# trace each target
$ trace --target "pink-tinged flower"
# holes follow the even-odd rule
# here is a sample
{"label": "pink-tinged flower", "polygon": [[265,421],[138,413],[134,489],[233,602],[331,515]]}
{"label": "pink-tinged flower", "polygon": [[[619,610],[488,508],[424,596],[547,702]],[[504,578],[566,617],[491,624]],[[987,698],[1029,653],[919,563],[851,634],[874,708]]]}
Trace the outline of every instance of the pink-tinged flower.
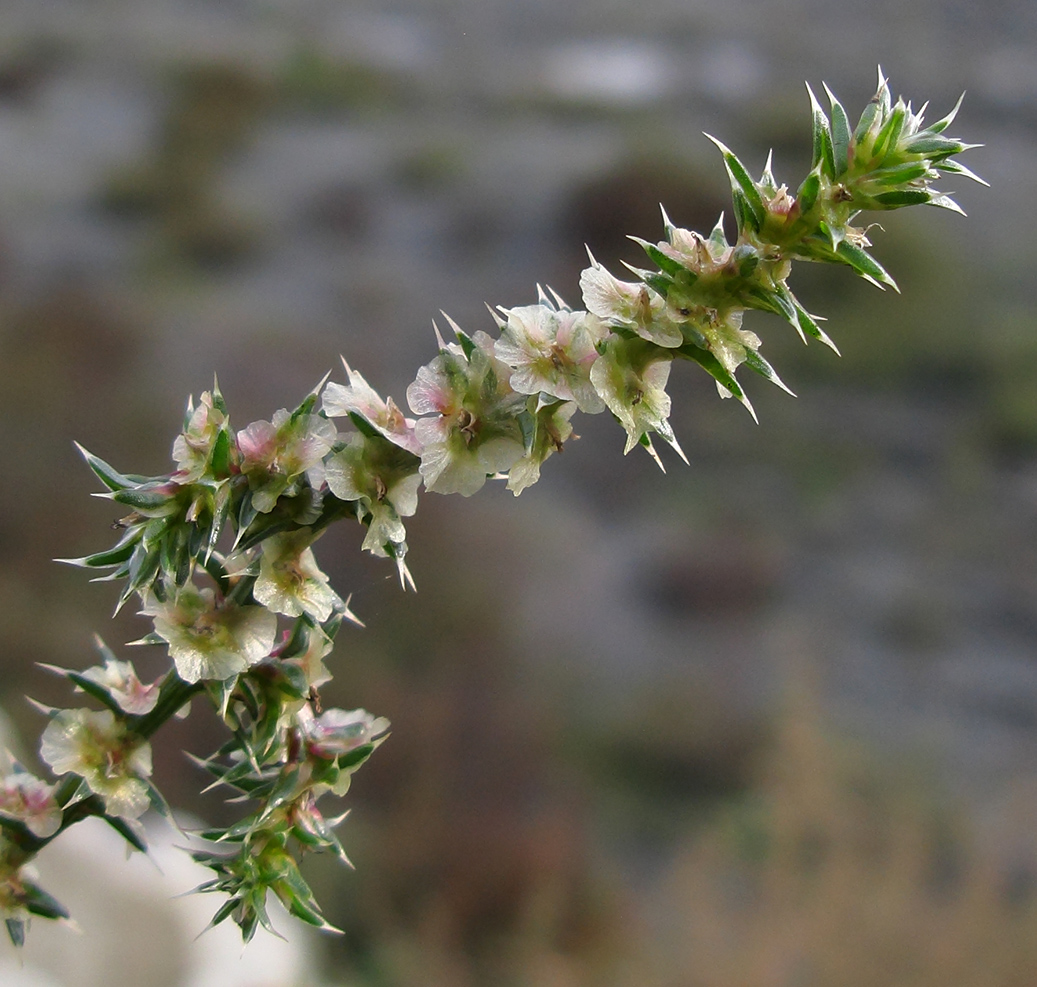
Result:
{"label": "pink-tinged flower", "polygon": [[326,385],[323,395],[323,409],[328,418],[345,417],[352,413],[360,416],[389,441],[415,455],[421,455],[421,447],[414,433],[415,420],[406,418],[390,397],[383,400],[358,371],[354,371],[342,360],[350,383],[348,387],[331,381]]}
{"label": "pink-tinged flower", "polygon": [[263,606],[241,606],[223,601],[216,603],[212,589],[199,589],[189,584],[181,589],[175,599],[162,602],[150,599],[141,613],[153,617],[156,634],[168,643],[169,651],[181,679],[190,683],[206,680],[226,680],[246,670],[269,655],[274,646],[277,628],[277,617]]}
{"label": "pink-tinged flower", "polygon": [[138,677],[131,662],[106,658],[103,666],[95,666],[82,671],[80,675],[103,688],[124,712],[133,715],[142,715],[151,711],[157,703],[160,690],[160,682],[156,681],[145,686]]}
{"label": "pink-tinged flower", "polygon": [[377,717],[360,708],[350,711],[334,708],[312,717],[301,716],[299,721],[303,731],[305,745],[309,754],[320,759],[331,760],[383,737],[389,731],[390,723],[385,717]]}
{"label": "pink-tinged flower", "polygon": [[[348,792],[352,774],[358,769],[369,754],[387,738],[390,724],[386,718],[374,716],[362,709],[350,711],[331,709],[315,717],[308,706],[304,706],[297,717],[305,750],[313,765],[315,784],[311,785],[316,794],[327,790],[341,797]],[[352,757],[346,757],[344,762],[339,759],[369,745],[368,750]]]}
{"label": "pink-tinged flower", "polygon": [[[189,416],[185,429],[174,442],[172,455],[178,466],[174,479],[183,484],[196,482],[204,475],[211,465],[221,434],[229,432],[229,420],[224,410],[216,406],[211,392],[203,392],[196,408],[191,402],[188,408]],[[232,445],[227,436],[225,450],[228,456]]]}
{"label": "pink-tinged flower", "polygon": [[274,414],[272,421],[256,421],[237,433],[241,471],[248,476],[253,507],[262,514],[271,511],[279,498],[297,478],[305,474],[312,488],[319,489],[324,480],[322,460],[337,439],[337,431],[333,423],[319,415],[311,414],[292,415],[284,408]]}
{"label": "pink-tinged flower", "polygon": [[493,356],[493,342],[484,332],[473,335],[470,356],[458,345],[441,343],[440,353],[432,362],[421,368],[407,391],[409,405],[416,414],[436,416],[418,419],[414,430],[422,446],[420,472],[427,490],[443,493],[458,493],[468,497],[482,488],[488,475],[509,470],[526,452],[517,418],[526,401],[509,386],[509,367]]}
{"label": "pink-tinged flower", "polygon": [[517,496],[526,488],[539,480],[541,464],[555,452],[561,452],[565,441],[571,436],[573,431],[570,419],[578,408],[574,401],[552,403],[538,407],[533,417],[533,432],[528,453],[512,467],[508,475],[508,488]]}
{"label": "pink-tinged flower", "polygon": [[53,796],[56,786],[50,785],[31,775],[18,765],[14,765],[14,770],[0,782],[0,816],[20,822],[36,837],[44,839],[54,835],[60,828],[62,820],[62,809]]}
{"label": "pink-tinged flower", "polygon": [[260,572],[253,589],[253,595],[258,602],[271,611],[291,617],[298,617],[305,613],[323,623],[341,602],[337,594],[330,588],[328,577],[319,569],[310,545],[314,536],[309,528],[301,528],[296,531],[273,535],[262,543]]}
{"label": "pink-tinged flower", "polygon": [[[367,520],[368,528],[362,548],[379,556],[399,555],[394,546],[404,545],[406,534],[402,518],[411,516],[416,512],[418,489],[421,482],[417,459],[410,453],[378,436],[357,435],[352,436],[347,446],[330,457],[326,463],[326,481],[331,492],[341,500],[355,502],[359,520]],[[387,546],[393,546],[392,554]]]}
{"label": "pink-tinged flower", "polygon": [[605,406],[590,382],[589,369],[598,356],[596,347],[610,332],[597,316],[587,312],[556,309],[543,296],[540,304],[501,310],[508,320],[501,327],[501,334],[494,346],[495,356],[512,369],[510,384],[514,390],[527,395],[542,393],[564,401],[574,401],[580,410],[591,414],[603,411]]}
{"label": "pink-tinged flower", "polygon": [[671,403],[665,389],[670,370],[671,358],[661,354],[658,349],[637,339],[624,340],[614,336],[608,343],[604,354],[592,367],[591,378],[599,394],[627,432],[624,454],[643,441],[648,442],[649,432],[657,432],[683,457],[668,421]]}
{"label": "pink-tinged flower", "polygon": [[656,247],[662,252],[696,274],[710,273],[727,263],[731,255],[731,247],[724,238],[722,224],[717,228],[708,240],[697,232],[673,226],[667,222],[668,242],[659,242]]}
{"label": "pink-tinged flower", "polygon": [[124,723],[117,719],[110,710],[94,711],[85,709],[59,711],[44,730],[41,742],[41,756],[57,774],[73,773],[83,778],[92,792],[101,797],[107,813],[137,819],[149,806],[147,778],[151,776],[152,764],[150,744],[128,732]]}
{"label": "pink-tinged flower", "polygon": [[681,346],[684,341],[681,325],[670,310],[665,299],[643,283],[632,283],[620,281],[592,258],[592,266],[583,270],[579,281],[587,310],[609,325],[629,328],[643,338],[662,347],[673,348]]}

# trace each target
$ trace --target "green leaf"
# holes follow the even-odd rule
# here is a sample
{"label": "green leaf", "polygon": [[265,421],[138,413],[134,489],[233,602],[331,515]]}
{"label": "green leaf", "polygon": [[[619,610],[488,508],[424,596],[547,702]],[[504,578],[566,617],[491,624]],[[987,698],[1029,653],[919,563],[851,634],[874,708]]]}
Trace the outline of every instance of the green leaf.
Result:
{"label": "green leaf", "polygon": [[249,943],[254,937],[259,924],[260,918],[257,912],[254,908],[244,907],[239,918],[235,919],[236,923],[239,927],[241,933],[242,939],[245,944]]}
{"label": "green leaf", "polygon": [[639,244],[652,261],[667,275],[675,279],[679,277],[684,278],[689,274],[694,274],[687,267],[665,253],[656,245],[637,237],[631,236],[627,238]]}
{"label": "green leaf", "polygon": [[804,309],[790,292],[789,296],[795,308],[797,316],[796,326],[804,337],[808,335],[819,340],[828,346],[839,356],[839,350],[834,343],[820,327],[812,316]]}
{"label": "green leaf", "polygon": [[337,762],[339,769],[348,771],[357,769],[369,758],[376,748],[376,744],[364,744],[340,756]]}
{"label": "green leaf", "polygon": [[[125,713],[105,688],[76,672],[69,670],[64,670],[64,676],[77,686],[80,690],[96,699],[113,712],[120,719],[125,717]],[[50,666],[44,666],[53,671],[63,671]]]}
{"label": "green leaf", "polygon": [[268,803],[270,808],[275,808],[288,799],[297,789],[300,775],[300,767],[295,767],[282,773],[268,796]]}
{"label": "green leaf", "polygon": [[165,819],[170,820],[173,818],[171,808],[167,801],[158,788],[152,783],[148,781],[148,796],[149,802],[152,808]]}
{"label": "green leaf", "polygon": [[282,662],[279,667],[282,677],[278,684],[279,689],[287,695],[295,699],[305,699],[309,693],[309,684],[304,670],[299,666],[286,662]]}
{"label": "green leaf", "polygon": [[174,512],[177,508],[175,497],[168,489],[143,489],[136,487],[114,491],[107,495],[110,499],[144,513],[154,515],[160,511],[162,515]]}
{"label": "green leaf", "polygon": [[965,94],[963,92],[950,112],[945,117],[931,125],[927,129],[930,133],[939,134],[943,132],[954,120],[961,106]]}
{"label": "green leaf", "polygon": [[737,229],[740,234],[747,230],[755,230],[754,221],[750,207],[739,191],[733,191],[732,195],[733,207],[733,212]]}
{"label": "green leaf", "polygon": [[231,438],[228,430],[221,428],[217,435],[213,446],[210,463],[210,474],[217,479],[225,479],[231,475],[232,445]]}
{"label": "green leaf", "polygon": [[453,325],[455,336],[463,352],[466,359],[470,361],[473,353],[476,349],[476,345],[470,336],[455,325]]}
{"label": "green leaf", "polygon": [[773,196],[777,191],[777,186],[774,178],[772,169],[773,163],[773,148],[768,153],[768,154],[760,180],[758,184],[758,188],[766,191],[768,195]]}
{"label": "green leaf", "polygon": [[801,216],[808,214],[813,208],[819,195],[821,182],[819,170],[815,169],[803,181],[796,194],[796,199]]}
{"label": "green leaf", "polygon": [[127,561],[131,556],[140,537],[140,529],[133,529],[125,534],[118,544],[111,549],[76,559],[57,559],[53,561],[86,568],[105,568],[115,566]]}
{"label": "green leaf", "polygon": [[104,821],[123,837],[134,849],[140,852],[147,853],[148,847],[146,843],[134,829],[121,817],[104,814],[103,817]]}
{"label": "green leaf", "polygon": [[964,216],[966,215],[965,211],[952,199],[946,195],[934,195],[929,200],[927,204],[939,208],[943,208]]}
{"label": "green leaf", "polygon": [[869,102],[862,113],[854,132],[855,143],[859,144],[869,131],[879,114],[879,97],[877,93]]}
{"label": "green leaf", "polygon": [[652,272],[646,270],[639,273],[639,277],[643,280],[646,285],[658,294],[665,298],[672,287],[675,287],[675,282],[664,274]]}
{"label": "green leaf", "polygon": [[331,374],[330,369],[311,391],[310,391],[300,404],[292,413],[290,421],[296,421],[300,416],[311,414],[316,406],[317,401],[324,386]]}
{"label": "green leaf", "polygon": [[797,325],[798,321],[794,306],[790,300],[779,290],[769,290],[754,284],[748,286],[743,292],[743,299],[748,307],[773,313],[779,315],[793,325]]}
{"label": "green leaf", "polygon": [[214,373],[214,378],[213,387],[211,393],[212,402],[214,408],[226,416],[230,413],[219,386],[217,377]]}
{"label": "green leaf", "polygon": [[879,168],[869,172],[866,177],[867,184],[871,185],[876,184],[889,187],[895,187],[925,177],[930,171],[929,165],[924,162],[908,162],[896,165]]}
{"label": "green leaf", "polygon": [[239,542],[258,515],[259,513],[253,505],[252,501],[251,490],[246,490],[243,495],[239,505],[237,523],[237,536],[235,540],[235,547],[239,547]]}
{"label": "green leaf", "polygon": [[817,100],[808,83],[807,89],[811,104],[812,118],[812,152],[811,169],[819,169],[821,173],[834,181],[835,175],[832,140],[828,119]]}
{"label": "green leaf", "polygon": [[159,571],[160,563],[159,553],[155,551],[149,551],[139,544],[131,559],[127,583],[120,597],[117,608],[119,610],[133,594],[151,585]]}
{"label": "green leaf", "polygon": [[378,430],[360,414],[354,411],[349,411],[348,416],[355,428],[366,438],[372,439],[380,436]]}
{"label": "green leaf", "polygon": [[896,189],[876,194],[872,197],[875,202],[888,209],[900,208],[906,206],[928,204],[932,198],[932,193],[924,189]]}
{"label": "green leaf", "polygon": [[125,489],[134,485],[133,481],[125,475],[117,471],[104,461],[92,454],[76,441],[75,446],[95,474],[109,490],[114,491]]}
{"label": "green leaf", "polygon": [[14,918],[6,918],[5,923],[8,935],[13,945],[19,949],[23,947],[25,942],[27,926],[27,922]]}
{"label": "green leaf", "polygon": [[176,573],[179,567],[180,558],[186,549],[186,534],[180,526],[168,532],[167,536],[161,539],[158,543],[161,573],[169,581],[175,580]]}
{"label": "green leaf", "polygon": [[941,171],[950,174],[959,174],[989,188],[989,183],[984,180],[965,166],[958,162],[947,160],[933,165]]}
{"label": "green leaf", "polygon": [[957,154],[976,145],[967,145],[959,141],[947,138],[928,132],[923,131],[907,141],[903,147],[904,151],[916,154],[923,154],[929,157]]}
{"label": "green leaf", "polygon": [[840,177],[847,171],[849,160],[850,132],[849,122],[845,109],[826,84],[823,85],[830,101],[832,114],[831,130],[833,158],[836,178]]}
{"label": "green leaf", "polygon": [[729,245],[726,238],[724,230],[724,215],[722,212],[717,222],[707,239],[708,248],[716,255],[721,254]]}
{"label": "green leaf", "polygon": [[901,101],[898,101],[877,136],[873,150],[873,155],[881,160],[897,150],[897,144],[904,124],[906,113],[906,108]]}
{"label": "green leaf", "polygon": [[690,344],[686,344],[675,350],[678,355],[697,363],[724,388],[743,404],[756,421],[756,414],[743,390],[736,380],[710,351],[701,349]]}
{"label": "green leaf", "polygon": [[240,898],[235,896],[228,899],[224,904],[219,907],[206,928],[206,930],[213,928],[220,924],[229,917],[238,906],[240,902]]}
{"label": "green leaf", "polygon": [[69,911],[49,893],[33,883],[25,881],[23,885],[22,903],[31,914],[50,919],[68,919],[70,915]]}
{"label": "green leaf", "polygon": [[746,366],[751,370],[779,387],[794,398],[795,394],[783,382],[768,361],[757,352],[749,347],[746,347]]}
{"label": "green leaf", "polygon": [[758,266],[760,259],[760,255],[757,249],[748,243],[742,243],[732,251],[732,258],[740,277],[748,277]]}
{"label": "green leaf", "polygon": [[760,192],[740,160],[721,142],[707,134],[705,135],[720,149],[731,182],[733,191],[740,192],[744,198],[754,230],[758,232],[766,215],[766,210]]}
{"label": "green leaf", "polygon": [[844,239],[839,244],[836,250],[836,255],[855,270],[862,277],[879,287],[887,285],[899,292],[896,283],[876,259],[862,249],[853,245]]}

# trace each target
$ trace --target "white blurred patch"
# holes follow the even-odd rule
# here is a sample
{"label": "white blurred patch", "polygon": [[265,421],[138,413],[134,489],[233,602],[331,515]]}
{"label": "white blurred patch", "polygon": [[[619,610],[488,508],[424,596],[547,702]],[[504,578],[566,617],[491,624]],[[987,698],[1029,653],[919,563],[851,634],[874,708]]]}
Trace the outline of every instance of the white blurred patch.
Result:
{"label": "white blurred patch", "polygon": [[196,939],[224,898],[217,895],[176,896],[207,880],[210,874],[176,846],[184,842],[165,822],[154,820],[148,831],[152,861],[135,852],[126,860],[124,840],[100,820],[90,819],[71,828],[42,853],[37,863],[41,885],[69,908],[81,932],[61,924],[34,919],[21,960],[4,935],[0,948],[0,986],[5,987],[302,987],[317,982],[312,957],[317,954],[316,935],[271,902],[271,920],[287,942],[260,931],[245,949],[231,920]]}
{"label": "white blurred patch", "polygon": [[669,56],[659,46],[647,41],[618,38],[575,42],[550,49],[543,56],[541,83],[550,93],[568,99],[617,105],[642,105],[663,97],[672,91],[674,74],[670,71]]}
{"label": "white blurred patch", "polygon": [[765,82],[767,73],[763,55],[745,44],[734,42],[712,46],[696,60],[698,83],[702,90],[720,99],[733,100],[746,99],[758,91]]}

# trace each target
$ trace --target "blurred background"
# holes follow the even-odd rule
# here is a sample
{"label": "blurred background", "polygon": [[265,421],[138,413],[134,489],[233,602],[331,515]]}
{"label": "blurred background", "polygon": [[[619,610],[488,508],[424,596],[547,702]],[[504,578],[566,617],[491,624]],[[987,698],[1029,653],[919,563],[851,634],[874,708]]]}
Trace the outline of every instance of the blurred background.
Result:
{"label": "blurred background", "polygon": [[[842,349],[842,360],[764,314],[746,320],[798,399],[750,379],[760,426],[694,367],[673,371],[674,427],[692,465],[621,456],[623,433],[606,415],[579,420],[581,436],[518,501],[498,486],[467,500],[426,495],[408,532],[418,594],[401,594],[391,567],[360,555],[360,527],[328,533],[317,556],[368,627],[341,633],[325,701],[389,716],[395,733],[355,781],[342,834],[356,872],[317,858],[307,871],[330,918],[346,935],[309,944],[310,982],[353,987],[712,987],[1033,985],[1037,980],[1037,344],[1029,243],[1037,202],[1028,184],[1037,150],[1037,5],[1018,1],[694,0],[0,0],[0,435],[8,478],[0,487],[0,704],[29,749],[43,724],[21,697],[68,705],[68,693],[34,664],[92,665],[91,632],[118,646],[144,630],[132,613],[109,622],[115,590],[51,562],[107,546],[114,513],[71,445],[74,438],[124,471],[166,473],[186,396],[220,382],[237,428],[297,402],[342,356],[400,404],[417,367],[435,355],[431,320],[442,308],[469,331],[492,328],[483,304],[528,305],[540,281],[576,304],[585,243],[610,268],[640,253],[624,236],[661,237],[660,201],[677,224],[707,231],[730,200],[721,161],[701,131],[717,134],[758,173],[772,147],[777,178],[795,188],[809,164],[809,108],[802,81],[829,83],[854,117],[874,91],[877,63],[914,105],[931,98],[935,120],[969,90],[952,134],[987,145],[964,158],[993,188],[944,182],[971,216],[916,209],[885,216],[871,239],[904,294],[880,293],[841,269],[799,268],[791,284]],[[180,751],[208,752],[220,730],[200,710],[156,743],[156,778],[173,804],[215,822],[232,817]],[[163,965],[144,987],[184,984],[176,963]],[[153,676],[165,661],[158,651],[132,657]]]}

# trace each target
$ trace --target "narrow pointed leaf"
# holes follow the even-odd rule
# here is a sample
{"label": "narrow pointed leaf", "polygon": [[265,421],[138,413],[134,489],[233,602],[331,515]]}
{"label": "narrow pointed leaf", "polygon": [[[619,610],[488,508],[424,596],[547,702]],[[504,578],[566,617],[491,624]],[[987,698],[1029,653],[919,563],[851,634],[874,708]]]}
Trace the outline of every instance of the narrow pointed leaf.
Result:
{"label": "narrow pointed leaf", "polygon": [[957,202],[947,195],[936,195],[929,199],[928,204],[935,207],[946,209],[964,216],[966,215],[965,211],[959,206]]}
{"label": "narrow pointed leaf", "polygon": [[116,816],[105,814],[103,817],[104,821],[115,830],[136,850],[143,853],[148,853],[148,848],[147,844],[135,830],[126,820]]}
{"label": "narrow pointed leaf", "polygon": [[734,153],[721,142],[707,134],[709,138],[720,150],[734,190],[740,191],[751,216],[754,229],[758,232],[763,222],[766,212],[759,190],[743,165]]}
{"label": "narrow pointed leaf", "polygon": [[109,490],[114,491],[125,489],[134,485],[130,478],[116,470],[107,463],[94,455],[77,442],[75,446],[86,461],[89,467]]}
{"label": "narrow pointed leaf", "polygon": [[873,257],[861,248],[855,246],[844,239],[839,245],[836,251],[837,255],[860,275],[878,286],[887,285],[898,291],[898,287],[893,279]]}
{"label": "narrow pointed leaf", "polygon": [[911,182],[924,177],[930,172],[930,167],[925,161],[918,162],[908,162],[876,169],[868,172],[867,181],[869,185],[879,185],[891,188]]}
{"label": "narrow pointed leaf", "polygon": [[893,209],[907,206],[928,204],[933,199],[933,194],[925,189],[896,189],[876,194],[872,197],[874,202],[888,209]]}
{"label": "narrow pointed leaf", "polygon": [[935,134],[940,134],[953,122],[962,104],[965,93],[963,92],[959,97],[955,105],[952,109],[945,117],[931,125],[926,129]]}
{"label": "narrow pointed leaf", "polygon": [[203,933],[219,925],[229,917],[237,907],[240,901],[239,897],[232,897],[218,908]]}
{"label": "narrow pointed leaf", "polygon": [[104,568],[118,565],[126,561],[130,558],[139,539],[139,533],[135,531],[124,536],[123,540],[113,548],[76,559],[57,559],[53,561],[85,568]]}
{"label": "narrow pointed leaf", "polygon": [[881,159],[896,150],[899,139],[903,126],[906,113],[906,109],[900,101],[891,111],[887,120],[877,135],[873,153]]}
{"label": "narrow pointed leaf", "polygon": [[854,140],[859,145],[861,141],[870,130],[874,122],[878,118],[879,112],[879,97],[877,93],[869,102],[865,108],[854,131]]}
{"label": "narrow pointed leaf", "polygon": [[30,913],[36,915],[50,919],[68,919],[70,915],[69,911],[57,899],[34,883],[26,881],[23,885],[23,903]]}
{"label": "narrow pointed leaf", "polygon": [[756,351],[747,347],[745,364],[748,368],[777,386],[794,397],[794,393],[787,387],[767,360]]}
{"label": "narrow pointed leaf", "polygon": [[796,194],[796,199],[801,216],[808,214],[813,208],[817,200],[821,184],[819,171],[815,169],[803,181]]}
{"label": "narrow pointed leaf", "polygon": [[922,132],[905,143],[903,150],[916,154],[923,154],[927,156],[958,154],[970,147],[959,141],[926,132]]}
{"label": "narrow pointed leaf", "polygon": [[797,315],[797,327],[803,336],[808,335],[819,340],[829,347],[839,356],[839,350],[834,343],[820,327],[813,316],[792,297],[793,302]]}
{"label": "narrow pointed leaf", "polygon": [[675,351],[680,355],[697,363],[712,377],[746,407],[755,420],[756,416],[748,399],[738,382],[710,351],[687,344]]}
{"label": "narrow pointed leaf", "polygon": [[17,949],[24,947],[26,936],[27,922],[16,918],[6,918],[5,923],[6,929],[10,940]]}
{"label": "narrow pointed leaf", "polygon": [[824,87],[830,101],[832,116],[831,129],[833,160],[835,171],[835,177],[840,177],[847,171],[849,158],[850,132],[849,120],[843,106],[825,83]]}
{"label": "narrow pointed leaf", "polygon": [[652,261],[667,275],[675,279],[679,277],[684,278],[691,272],[682,264],[659,249],[656,245],[637,237],[628,237],[640,245]]}
{"label": "narrow pointed leaf", "polygon": [[811,104],[812,118],[812,154],[811,169],[819,168],[822,173],[831,179],[835,178],[832,139],[828,119],[808,84],[807,89]]}
{"label": "narrow pointed leaf", "polygon": [[947,160],[940,162],[935,166],[941,171],[950,174],[959,174],[976,182],[986,187],[990,187],[988,182],[987,182],[967,167],[956,161]]}
{"label": "narrow pointed leaf", "polygon": [[724,251],[729,245],[726,238],[724,230],[724,215],[722,212],[717,222],[707,239],[707,243],[710,249],[714,254],[718,255]]}

